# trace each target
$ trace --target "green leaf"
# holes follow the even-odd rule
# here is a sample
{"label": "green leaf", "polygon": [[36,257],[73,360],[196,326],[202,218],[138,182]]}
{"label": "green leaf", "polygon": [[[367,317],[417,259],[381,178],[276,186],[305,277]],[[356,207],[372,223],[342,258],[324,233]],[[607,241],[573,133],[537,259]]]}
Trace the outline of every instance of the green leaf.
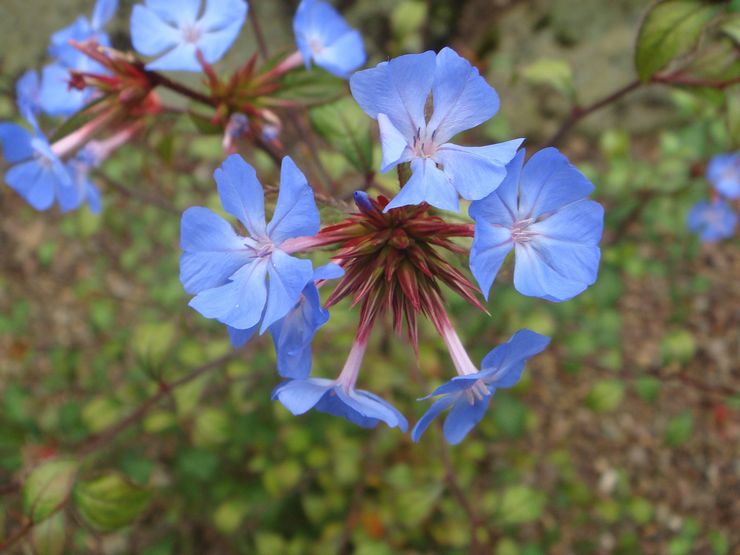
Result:
{"label": "green leaf", "polygon": [[92,527],[102,531],[112,531],[123,527],[131,523],[146,507],[150,499],[150,492],[146,489],[132,483],[117,473],[112,473],[91,481],[79,483],[75,488],[73,495],[76,508],[83,519]]}
{"label": "green leaf", "polygon": [[734,15],[730,17],[722,24],[720,28],[722,32],[734,40],[735,42],[740,44],[740,15]]}
{"label": "green leaf", "polygon": [[502,523],[507,524],[521,524],[537,520],[541,514],[545,504],[545,494],[525,486],[518,485],[507,488],[504,492],[501,502],[499,512],[499,518]]}
{"label": "green leaf", "polygon": [[373,147],[371,133],[371,120],[351,98],[344,98],[336,102],[311,109],[309,113],[310,120],[314,129],[326,142],[344,155],[349,162],[363,174],[373,170]]}
{"label": "green leaf", "polygon": [[635,54],[635,63],[638,74],[642,81],[649,81],[654,74],[668,65],[672,60],[689,52],[695,47],[705,26],[714,16],[716,7],[699,0],[663,0],[652,7],[643,22],[638,35]]}
{"label": "green leaf", "polygon": [[575,88],[573,82],[573,72],[571,67],[567,61],[559,59],[545,58],[541,58],[524,67],[521,71],[522,77],[533,84],[549,86],[560,92],[568,98],[573,100],[575,96]]}
{"label": "green leaf", "polygon": [[279,99],[293,101],[308,106],[326,103],[335,100],[344,94],[345,88],[345,81],[334,76],[319,68],[315,68],[309,71],[302,70],[289,72],[282,78],[280,90],[274,96]]}
{"label": "green leaf", "polygon": [[135,329],[133,335],[133,349],[139,360],[150,367],[155,368],[159,366],[165,362],[167,355],[175,339],[176,331],[175,325],[171,322],[150,322],[139,325]]}
{"label": "green leaf", "polygon": [[728,130],[731,142],[734,147],[740,146],[740,84],[725,88],[726,113]]}
{"label": "green leaf", "polygon": [[658,379],[651,376],[646,376],[635,379],[634,385],[638,395],[646,401],[651,403],[654,402],[658,395],[660,390],[661,383]]}
{"label": "green leaf", "polygon": [[41,464],[32,471],[25,482],[23,488],[24,512],[35,523],[39,523],[53,514],[65,503],[74,482],[78,467],[77,463],[70,459],[56,459]]}
{"label": "green leaf", "polygon": [[671,419],[668,423],[665,430],[665,441],[670,446],[679,446],[689,440],[693,432],[693,414],[689,411],[685,411]]}
{"label": "green leaf", "polygon": [[35,555],[61,555],[64,551],[66,541],[65,526],[65,517],[63,512],[58,512],[42,522],[33,527],[31,537]]}
{"label": "green leaf", "polygon": [[609,412],[615,410],[621,404],[624,394],[625,387],[623,381],[611,379],[613,380],[603,380],[595,383],[588,395],[586,401],[588,407],[597,412]]}

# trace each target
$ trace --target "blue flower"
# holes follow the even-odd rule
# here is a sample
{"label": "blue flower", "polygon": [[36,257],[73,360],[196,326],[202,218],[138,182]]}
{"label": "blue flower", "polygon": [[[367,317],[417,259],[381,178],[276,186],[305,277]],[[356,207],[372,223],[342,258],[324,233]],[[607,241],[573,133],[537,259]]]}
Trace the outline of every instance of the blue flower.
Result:
{"label": "blue flower", "polygon": [[63,212],[79,207],[81,200],[68,169],[55,153],[35,121],[32,116],[30,120],[34,128],[34,134],[14,123],[0,123],[0,138],[6,162],[13,165],[4,175],[6,183],[17,192],[34,208],[40,211],[49,209],[57,199]]}
{"label": "blue flower", "polygon": [[38,73],[34,70],[27,70],[16,83],[16,100],[19,112],[24,118],[33,117],[39,114],[41,110],[40,101],[40,86]]}
{"label": "blue flower", "polygon": [[502,185],[487,198],[472,203],[469,212],[476,223],[474,240],[470,256],[470,267],[487,299],[494,280],[507,254],[514,248],[516,255],[514,285],[520,293],[553,301],[564,301],[577,295],[594,283],[597,277],[600,255],[599,241],[603,230],[603,208],[597,203],[586,198],[594,188],[591,182],[573,166],[555,148],[546,148],[535,154],[523,168],[525,152],[520,151],[507,168],[508,174]]}
{"label": "blue flower", "polygon": [[726,202],[720,199],[713,201],[702,201],[695,204],[689,213],[687,219],[687,225],[691,231],[698,234],[703,242],[713,242],[732,237],[738,221],[738,216]]}
{"label": "blue flower", "polygon": [[481,371],[458,376],[439,387],[431,394],[423,399],[440,396],[412,429],[412,438],[416,443],[435,417],[448,408],[452,407],[444,422],[443,429],[446,440],[451,444],[458,444],[482,418],[496,389],[513,387],[519,380],[528,359],[543,351],[551,339],[526,329],[518,331],[505,343],[496,347],[482,360]]}
{"label": "blue flower", "polygon": [[[319,294],[316,282],[328,279],[335,279],[343,275],[343,270],[335,264],[328,264],[315,270],[312,280],[306,285],[294,307],[283,317],[270,326],[270,331],[277,354],[277,367],[279,375],[286,378],[300,379],[309,377],[312,364],[311,342],[317,330],[329,320],[329,312],[321,306]],[[257,325],[247,330],[239,330],[229,327],[228,331],[233,345],[238,348],[245,344],[257,330]]]}
{"label": "blue flower", "polygon": [[719,154],[713,158],[708,165],[706,175],[708,179],[719,193],[728,198],[735,199],[740,197],[740,154],[736,153]]}
{"label": "blue flower", "polygon": [[199,71],[202,69],[195,52],[200,51],[208,64],[220,60],[236,39],[247,16],[248,6],[246,0],[208,0],[201,16],[202,0],[181,0],[177,2],[169,0],[146,0],[144,5],[134,5],[131,21],[131,35],[134,48],[140,53],[147,56],[159,56],[156,60],[148,64],[147,68],[153,70]]}
{"label": "blue flower", "polygon": [[[207,208],[195,207],[187,209],[182,217],[180,278],[186,291],[196,295],[189,304],[205,317],[215,319],[237,330],[249,330],[261,322],[261,333],[289,312],[296,304],[303,289],[313,276],[312,262],[290,256],[290,238],[315,235],[319,229],[319,213],[314,201],[313,193],[304,176],[289,157],[284,158],[282,164],[280,190],[272,220],[269,225],[265,223],[264,193],[254,169],[237,154],[228,157],[214,175],[224,210],[239,220],[247,230],[249,237],[238,236],[228,222]],[[269,274],[269,288],[265,280]]]}
{"label": "blue flower", "polygon": [[118,0],[97,0],[91,20],[81,16],[73,23],[52,35],[49,53],[61,65],[68,68],[77,69],[87,68],[89,64],[98,64],[70,44],[70,39],[81,43],[83,42],[93,40],[101,46],[111,46],[108,36],[104,31],[104,27],[114,15],[118,6]]}
{"label": "blue flower", "polygon": [[355,70],[364,64],[366,59],[362,38],[359,32],[350,27],[336,10],[328,3],[318,0],[302,0],[294,17],[293,26],[297,44],[307,68],[314,62],[320,67],[341,78],[346,78]]}
{"label": "blue flower", "polygon": [[80,90],[69,85],[71,71],[83,73],[105,74],[109,73],[103,66],[70,44],[70,39],[81,43],[92,40],[103,46],[110,46],[110,41],[103,28],[113,16],[118,6],[118,0],[98,0],[91,19],[81,16],[73,23],[52,35],[49,53],[56,61],[43,69],[39,99],[40,105],[47,114],[54,116],[68,116],[78,111],[90,101],[95,93],[89,88]]}
{"label": "blue flower", "polygon": [[338,381],[320,378],[303,379],[286,381],[276,387],[272,395],[272,400],[279,400],[293,415],[301,415],[312,409],[336,416],[343,417],[362,427],[373,428],[381,421],[385,422],[389,427],[397,427],[405,432],[408,427],[407,421],[401,413],[386,401],[371,392],[346,387]]}
{"label": "blue flower", "polygon": [[447,142],[457,134],[485,122],[499,110],[499,99],[496,92],[470,63],[449,48],[445,48],[437,54],[431,51],[420,54],[406,55],[381,63],[377,67],[355,73],[350,80],[352,94],[363,110],[379,123],[383,154],[381,171],[385,172],[399,164],[410,162],[412,176],[385,209],[426,202],[438,208],[455,211],[459,209],[458,195],[469,200],[482,199],[495,190],[506,176],[505,165],[513,158],[523,138],[496,145],[480,147],[462,147]]}

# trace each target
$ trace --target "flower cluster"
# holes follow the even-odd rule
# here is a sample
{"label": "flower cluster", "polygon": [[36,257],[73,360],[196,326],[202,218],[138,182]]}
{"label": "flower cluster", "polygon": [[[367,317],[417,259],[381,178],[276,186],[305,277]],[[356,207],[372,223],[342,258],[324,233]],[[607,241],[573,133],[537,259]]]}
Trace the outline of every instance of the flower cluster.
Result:
{"label": "flower cluster", "polygon": [[[224,210],[241,221],[250,236],[241,238],[223,219],[204,208],[191,208],[183,214],[181,278],[187,291],[196,295],[190,305],[204,316],[227,324],[234,345],[242,345],[258,330],[271,332],[276,349],[279,375],[287,379],[276,387],[272,396],[296,416],[312,409],[343,417],[365,428],[381,423],[407,430],[407,419],[386,400],[357,387],[361,366],[374,325],[388,313],[397,333],[404,331],[411,347],[418,347],[417,317],[428,316],[447,347],[457,375],[423,399],[437,398],[411,432],[416,442],[437,415],[449,408],[443,429],[449,443],[459,443],[483,416],[496,389],[516,385],[528,359],[543,351],[550,339],[529,330],[519,330],[505,343],[493,349],[478,366],[470,359],[445,309],[444,289],[459,295],[476,308],[485,311],[478,287],[454,263],[470,249],[469,266],[486,298],[508,252],[515,250],[514,286],[523,294],[558,302],[573,298],[597,280],[603,219],[603,207],[587,198],[594,186],[554,148],[537,151],[525,165],[521,139],[491,146],[463,147],[448,142],[459,132],[479,125],[496,113],[499,102],[495,91],[466,60],[447,47],[440,52],[401,56],[350,77],[351,92],[365,112],[379,122],[383,155],[382,172],[399,166],[400,191],[394,198],[372,197],[363,191],[355,193],[355,210],[339,223],[320,228],[319,214],[306,179],[289,158],[283,160],[279,194],[270,225],[265,224],[264,198],[253,169],[235,154],[214,174]],[[335,379],[313,376],[310,343],[316,331],[328,321],[328,309],[347,297],[359,310],[357,333],[343,368]],[[459,211],[460,198],[472,201],[469,210],[472,223],[450,223],[441,210]],[[310,259],[293,256],[319,249],[330,250],[331,266],[313,269]],[[318,291],[331,279],[339,279],[321,308]]]}
{"label": "flower cluster", "polygon": [[[282,76],[304,64],[309,68],[312,63],[342,78],[365,63],[365,52],[360,35],[348,26],[331,5],[315,0],[303,0],[295,15],[294,26],[298,50],[276,65],[271,64],[259,73],[254,56],[226,81],[220,80],[210,65],[220,60],[235,42],[247,18],[248,4],[245,0],[189,0],[177,1],[147,0],[133,7],[130,22],[132,46],[144,59],[112,48],[105,27],[118,11],[118,0],[97,0],[91,18],[82,16],[52,35],[48,52],[52,60],[40,74],[30,70],[16,82],[18,111],[30,129],[12,122],[0,122],[0,136],[5,162],[13,166],[4,174],[5,182],[37,210],[47,210],[56,203],[64,213],[87,203],[94,212],[101,209],[101,196],[89,176],[104,160],[146,126],[151,116],[166,110],[154,89],[162,86],[200,100],[217,109],[210,124],[223,126],[225,151],[234,152],[236,141],[252,135],[273,142],[282,125],[270,105],[292,107],[291,103],[271,98],[280,90]],[[161,70],[203,72],[208,76],[209,96],[201,95],[157,72]],[[69,132],[51,142],[43,130],[47,125]],[[72,116],[69,121],[60,127],[57,118]],[[69,125],[83,123],[77,130]]]}
{"label": "flower cluster", "polygon": [[[223,217],[204,207],[189,207],[182,216],[180,278],[194,311],[225,326],[234,346],[242,346],[258,333],[270,332],[277,354],[277,371],[283,380],[271,395],[296,416],[312,409],[346,418],[364,428],[383,423],[407,431],[408,420],[386,400],[358,387],[362,363],[375,324],[387,318],[418,353],[418,318],[428,317],[448,349],[456,375],[424,399],[436,399],[411,431],[416,442],[435,418],[448,409],[442,432],[450,443],[459,443],[482,418],[497,388],[510,388],[519,381],[527,361],[544,350],[550,339],[529,330],[519,330],[476,364],[468,355],[445,308],[445,294],[453,293],[481,312],[510,250],[515,252],[514,285],[521,294],[559,303],[580,294],[597,280],[603,224],[603,207],[588,198],[595,187],[553,147],[534,153],[526,163],[521,138],[494,145],[460,146],[454,137],[489,120],[499,111],[499,96],[474,66],[450,48],[401,56],[357,72],[367,59],[361,37],[328,2],[302,0],[293,21],[297,51],[260,66],[255,54],[224,80],[212,68],[236,42],[250,10],[246,0],[144,0],[133,7],[130,22],[134,53],[114,50],[103,28],[117,12],[117,0],[98,0],[91,18],[82,17],[53,36],[49,52],[54,62],[39,75],[31,71],[18,82],[18,108],[31,130],[15,123],[0,123],[0,142],[9,168],[4,180],[36,209],[45,211],[56,202],[64,212],[86,203],[99,211],[102,199],[89,174],[166,109],[156,92],[161,86],[211,108],[214,116],[205,123],[222,128],[224,150],[229,155],[213,175],[224,212],[240,223],[239,232]],[[279,95],[289,71],[308,71],[314,65],[348,82],[352,95],[362,110],[378,122],[382,153],[381,172],[397,169],[399,192],[375,197],[362,190],[354,194],[355,207],[341,221],[323,227],[311,184],[291,158],[278,151],[283,109],[299,106]],[[329,321],[329,309],[345,299],[360,309],[357,331],[343,368],[334,379],[314,375],[311,344],[316,332]],[[265,190],[254,169],[237,153],[244,140],[267,150],[280,164],[280,184],[275,205],[265,203]],[[80,126],[50,141],[41,130],[48,118],[71,115]],[[161,71],[203,72],[207,95],[174,80]],[[316,250],[328,251],[331,262],[316,268],[310,256]],[[733,190],[721,169],[721,190]],[[448,214],[459,210],[467,205],[470,218]],[[321,291],[331,288],[322,305]]]}
{"label": "flower cluster", "polygon": [[738,221],[738,216],[728,202],[740,198],[740,153],[728,153],[715,156],[707,166],[706,177],[713,188],[711,199],[707,201],[701,201],[695,204],[690,211],[687,218],[687,224],[690,230],[698,235],[705,242],[714,242],[733,237]]}

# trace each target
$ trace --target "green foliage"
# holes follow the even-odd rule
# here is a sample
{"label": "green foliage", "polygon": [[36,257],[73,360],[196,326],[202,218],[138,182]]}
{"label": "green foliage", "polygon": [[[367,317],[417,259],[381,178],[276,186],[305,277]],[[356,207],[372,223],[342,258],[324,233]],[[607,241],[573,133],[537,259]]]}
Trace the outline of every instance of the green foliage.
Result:
{"label": "green foliage", "polygon": [[524,79],[534,84],[546,85],[556,90],[573,102],[576,96],[575,87],[573,81],[573,72],[571,67],[567,61],[561,59],[545,58],[541,58],[522,68],[521,73]]}
{"label": "green foliage", "polygon": [[62,508],[66,502],[75,480],[79,465],[71,459],[60,458],[45,462],[34,468],[24,482],[23,489],[24,512],[34,522],[41,522]]}
{"label": "green foliage", "polygon": [[111,473],[92,480],[76,483],[73,494],[75,508],[86,523],[96,529],[103,531],[112,531],[128,525],[145,509],[149,502],[151,494],[148,490],[132,483],[119,474]]}
{"label": "green foliage", "polygon": [[662,0],[653,6],[645,17],[638,35],[635,51],[635,64],[641,81],[648,81],[656,73],[667,66],[671,61],[691,51],[696,45],[706,25],[716,14],[716,6],[702,0]]}
{"label": "green foliage", "polygon": [[65,516],[63,512],[57,512],[34,527],[32,532],[31,539],[34,549],[35,555],[61,555],[64,551],[66,539],[65,523]]}
{"label": "green foliage", "polygon": [[693,434],[694,426],[694,419],[691,411],[685,411],[670,419],[665,430],[665,440],[668,445],[673,446],[678,446],[687,442]]}
{"label": "green foliage", "polygon": [[625,386],[621,380],[604,380],[595,383],[588,395],[586,402],[591,409],[597,412],[608,412],[616,410],[621,403],[624,396]]}
{"label": "green foliage", "polygon": [[343,154],[353,167],[363,175],[374,170],[373,157],[373,147],[370,122],[372,121],[359,107],[352,99],[345,97],[339,101],[314,108],[309,112],[310,120],[315,131],[330,145]]}

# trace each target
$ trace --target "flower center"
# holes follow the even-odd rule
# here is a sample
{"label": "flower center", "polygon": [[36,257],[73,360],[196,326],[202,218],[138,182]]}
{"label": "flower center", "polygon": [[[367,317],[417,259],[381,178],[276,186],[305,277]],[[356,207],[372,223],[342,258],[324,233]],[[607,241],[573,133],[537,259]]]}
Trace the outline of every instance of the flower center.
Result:
{"label": "flower center", "polygon": [[522,244],[530,241],[538,234],[530,229],[531,224],[534,222],[534,217],[522,220],[518,220],[512,225],[511,232],[512,240],[516,243]]}
{"label": "flower center", "polygon": [[431,135],[431,137],[427,137],[427,129],[424,130],[423,135],[421,128],[418,128],[413,140],[412,150],[417,157],[424,158],[432,158],[436,154],[437,146],[435,142],[436,129]]}
{"label": "flower center", "polygon": [[468,401],[472,405],[474,405],[476,401],[482,401],[486,396],[491,394],[490,390],[482,380],[477,380],[471,388],[464,390]]}
{"label": "flower center", "polygon": [[316,38],[311,38],[309,41],[309,47],[314,56],[318,55],[323,51],[325,47],[323,43],[320,39]]}
{"label": "flower center", "polygon": [[198,28],[196,24],[185,26],[182,30],[182,34],[183,38],[186,43],[195,44],[198,42],[202,35],[201,31]]}

